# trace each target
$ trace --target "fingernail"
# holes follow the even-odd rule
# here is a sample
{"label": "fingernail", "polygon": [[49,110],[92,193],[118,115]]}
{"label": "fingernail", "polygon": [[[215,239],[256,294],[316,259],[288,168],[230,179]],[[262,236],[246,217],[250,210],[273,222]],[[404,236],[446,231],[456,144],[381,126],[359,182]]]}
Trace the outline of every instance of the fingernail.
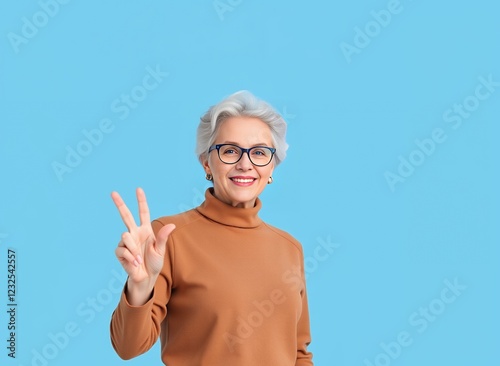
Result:
{"label": "fingernail", "polygon": [[134,260],[133,264],[137,267],[139,266],[139,264],[137,260]]}
{"label": "fingernail", "polygon": [[142,264],[143,261],[141,255],[137,255],[137,260],[139,264]]}

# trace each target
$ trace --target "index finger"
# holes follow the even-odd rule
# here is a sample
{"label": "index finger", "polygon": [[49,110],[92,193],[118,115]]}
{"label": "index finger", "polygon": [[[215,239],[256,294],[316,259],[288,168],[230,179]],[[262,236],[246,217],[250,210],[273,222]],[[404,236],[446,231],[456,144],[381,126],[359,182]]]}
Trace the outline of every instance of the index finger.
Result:
{"label": "index finger", "polygon": [[134,218],[132,214],[124,202],[120,195],[116,192],[112,192],[111,196],[117,208],[124,223],[128,229],[130,231],[136,228],[137,226],[135,222]]}
{"label": "index finger", "polygon": [[148,224],[150,224],[150,214],[147,202],[145,193],[142,188],[137,188],[136,194],[137,194],[138,205],[139,209],[139,213],[140,221],[141,225]]}

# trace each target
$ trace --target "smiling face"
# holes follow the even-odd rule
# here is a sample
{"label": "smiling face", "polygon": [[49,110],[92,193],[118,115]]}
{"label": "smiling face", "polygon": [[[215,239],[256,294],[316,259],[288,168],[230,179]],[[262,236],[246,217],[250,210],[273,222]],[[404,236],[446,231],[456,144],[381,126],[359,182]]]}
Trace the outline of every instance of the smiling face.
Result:
{"label": "smiling face", "polygon": [[[214,185],[214,194],[218,199],[235,207],[249,208],[255,206],[255,201],[268,183],[268,179],[272,174],[275,165],[274,161],[274,157],[268,165],[261,167],[253,165],[249,158],[247,153],[244,153],[240,160],[234,164],[225,164],[219,159],[216,148],[209,153],[208,158],[202,163],[206,173],[212,174]],[[273,147],[271,131],[268,125],[257,118],[240,116],[242,117],[231,117],[221,123],[213,145],[227,143],[237,145],[243,148],[249,148],[255,146],[264,146]]]}

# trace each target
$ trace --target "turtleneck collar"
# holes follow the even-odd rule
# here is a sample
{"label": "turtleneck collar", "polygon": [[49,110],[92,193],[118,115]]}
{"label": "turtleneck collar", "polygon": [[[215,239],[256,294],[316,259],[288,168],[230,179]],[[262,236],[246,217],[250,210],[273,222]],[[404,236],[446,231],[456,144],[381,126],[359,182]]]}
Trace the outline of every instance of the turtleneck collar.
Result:
{"label": "turtleneck collar", "polygon": [[212,186],[205,191],[205,201],[198,207],[195,209],[202,215],[214,221],[224,225],[246,228],[253,228],[259,226],[263,221],[258,217],[258,213],[262,206],[260,199],[256,198],[255,206],[251,208],[244,208],[234,207],[220,200],[214,196],[214,190]]}

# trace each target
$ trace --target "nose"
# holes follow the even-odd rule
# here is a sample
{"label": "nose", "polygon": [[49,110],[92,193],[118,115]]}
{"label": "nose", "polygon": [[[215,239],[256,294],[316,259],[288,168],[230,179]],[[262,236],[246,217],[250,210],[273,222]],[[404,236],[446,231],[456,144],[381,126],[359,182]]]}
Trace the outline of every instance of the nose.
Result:
{"label": "nose", "polygon": [[248,153],[243,153],[242,157],[241,158],[236,164],[236,169],[245,171],[253,168],[253,165],[249,158],[249,157]]}

